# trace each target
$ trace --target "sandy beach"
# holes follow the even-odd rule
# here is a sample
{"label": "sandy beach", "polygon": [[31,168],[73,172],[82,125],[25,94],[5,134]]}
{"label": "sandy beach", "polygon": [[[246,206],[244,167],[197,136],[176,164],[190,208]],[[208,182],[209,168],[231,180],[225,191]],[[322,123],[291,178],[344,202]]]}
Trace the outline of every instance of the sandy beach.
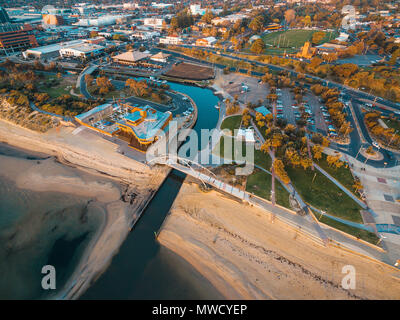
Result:
{"label": "sandy beach", "polygon": [[[32,151],[44,153],[55,156],[41,161],[14,158],[0,155],[0,175],[15,182],[18,188],[30,190],[37,192],[57,192],[91,198],[93,199],[91,206],[105,207],[102,226],[86,250],[80,264],[60,297],[70,299],[78,298],[87,288],[106,268],[129,232],[131,224],[139,215],[145,203],[164,180],[168,172],[166,168],[152,170],[141,163],[128,158],[117,152],[117,145],[104,139],[88,130],[78,137],[73,134],[74,127],[62,127],[58,130],[53,129],[43,134],[31,131],[0,120],[0,142],[4,142],[10,145]],[[131,203],[121,201],[121,196],[127,192],[135,194],[135,200]]]}
{"label": "sandy beach", "polygon": [[[204,276],[228,299],[400,299],[400,273],[393,268],[334,247],[324,247],[276,219],[272,223],[268,212],[242,204],[214,191],[204,193],[200,191],[197,185],[185,183],[180,192],[158,238],[160,243],[187,260]],[[342,268],[347,265],[353,265],[356,271],[356,289],[344,289],[341,285],[343,277]]]}

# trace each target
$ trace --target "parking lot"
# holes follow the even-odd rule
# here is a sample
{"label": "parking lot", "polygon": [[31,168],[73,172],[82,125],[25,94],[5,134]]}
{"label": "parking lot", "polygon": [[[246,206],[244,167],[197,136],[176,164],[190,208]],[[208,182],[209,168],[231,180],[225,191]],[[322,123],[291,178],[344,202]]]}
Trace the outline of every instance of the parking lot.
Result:
{"label": "parking lot", "polygon": [[295,125],[296,124],[295,113],[297,109],[295,109],[292,107],[295,103],[294,99],[292,94],[288,88],[284,88],[282,89],[277,89],[277,93],[276,91],[278,97],[276,106],[277,110],[277,119],[281,118],[286,119],[288,123]]}
{"label": "parking lot", "polygon": [[321,109],[322,105],[319,101],[319,99],[314,95],[308,92],[305,97],[311,110],[313,115],[314,123],[313,128],[310,128],[310,130],[320,133],[324,135],[327,135],[328,131],[327,123],[323,115],[323,109]]}

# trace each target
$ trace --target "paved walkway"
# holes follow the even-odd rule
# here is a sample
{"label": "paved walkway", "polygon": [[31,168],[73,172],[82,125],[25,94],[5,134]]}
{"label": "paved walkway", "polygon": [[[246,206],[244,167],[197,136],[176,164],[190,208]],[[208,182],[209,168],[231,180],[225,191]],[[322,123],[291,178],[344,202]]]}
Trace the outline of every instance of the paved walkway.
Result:
{"label": "paved walkway", "polygon": [[49,112],[46,111],[38,108],[34,103],[30,101],[29,103],[31,108],[34,110],[44,114],[60,118],[64,120],[65,121],[71,121],[73,120],[69,117],[64,116]]}

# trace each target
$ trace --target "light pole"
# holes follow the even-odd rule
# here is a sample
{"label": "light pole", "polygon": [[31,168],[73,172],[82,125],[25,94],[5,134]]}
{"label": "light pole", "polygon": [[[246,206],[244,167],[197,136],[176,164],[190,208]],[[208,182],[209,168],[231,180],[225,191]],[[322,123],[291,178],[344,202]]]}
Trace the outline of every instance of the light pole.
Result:
{"label": "light pole", "polygon": [[390,141],[388,145],[389,149],[390,147],[390,146],[394,138],[397,133],[397,129],[392,136]]}
{"label": "light pole", "polygon": [[357,158],[362,148],[362,146],[360,146],[360,147],[357,154],[355,159],[357,160]]}

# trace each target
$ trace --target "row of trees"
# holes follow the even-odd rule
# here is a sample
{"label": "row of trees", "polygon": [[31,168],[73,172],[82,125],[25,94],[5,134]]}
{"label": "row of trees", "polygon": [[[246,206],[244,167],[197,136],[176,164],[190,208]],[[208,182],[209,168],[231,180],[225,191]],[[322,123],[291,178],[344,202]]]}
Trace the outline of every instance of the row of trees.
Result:
{"label": "row of trees", "polygon": [[375,139],[380,141],[391,148],[400,149],[400,134],[395,132],[394,128],[384,128],[381,124],[379,120],[381,119],[381,114],[377,110],[373,112],[367,112],[364,117],[365,122],[368,128],[370,133],[374,136]]}
{"label": "row of trees", "polygon": [[149,98],[154,101],[161,103],[166,99],[165,90],[170,87],[162,85],[158,86],[156,84],[152,86],[145,80],[138,81],[134,79],[130,78],[125,81],[125,86],[128,87],[130,93],[138,97]]}
{"label": "row of trees", "polygon": [[333,123],[337,130],[337,132],[340,138],[347,138],[353,129],[351,126],[350,122],[346,120],[346,113],[344,109],[344,104],[339,101],[339,91],[336,89],[332,89],[324,86],[317,84],[310,87],[313,93],[321,97],[322,101],[325,105],[331,117]]}

